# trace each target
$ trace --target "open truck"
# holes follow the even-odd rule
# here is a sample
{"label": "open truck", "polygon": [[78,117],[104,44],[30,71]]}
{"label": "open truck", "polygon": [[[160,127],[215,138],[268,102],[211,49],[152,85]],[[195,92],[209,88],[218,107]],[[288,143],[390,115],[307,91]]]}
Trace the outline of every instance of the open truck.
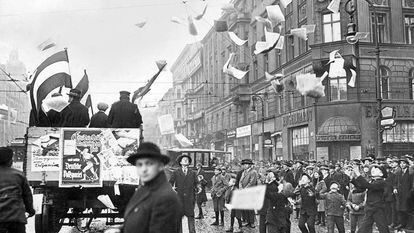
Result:
{"label": "open truck", "polygon": [[59,231],[63,225],[69,225],[77,227],[81,232],[87,232],[91,223],[94,218],[106,218],[106,225],[119,224],[128,201],[135,191],[139,182],[135,168],[126,162],[126,158],[137,149],[142,139],[142,133],[140,129],[107,129],[85,128],[49,128],[29,127],[23,148],[14,148],[20,150],[25,150],[23,162],[23,169],[34,192],[34,203],[40,207],[35,216],[35,225],[36,233],[54,233]]}

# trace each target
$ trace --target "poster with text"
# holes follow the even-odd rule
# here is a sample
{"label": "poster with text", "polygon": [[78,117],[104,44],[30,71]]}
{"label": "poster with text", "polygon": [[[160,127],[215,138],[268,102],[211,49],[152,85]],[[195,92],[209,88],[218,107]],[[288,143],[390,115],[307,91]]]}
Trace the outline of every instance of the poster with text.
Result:
{"label": "poster with text", "polygon": [[101,130],[93,129],[62,129],[61,144],[61,164],[59,184],[60,187],[102,187],[101,162],[98,155],[101,151],[101,143],[100,138]]}
{"label": "poster with text", "polygon": [[33,142],[29,143],[31,155],[31,171],[35,172],[52,171],[59,171],[59,161],[60,163],[59,154],[59,147],[60,133],[46,133],[48,134],[37,137]]}

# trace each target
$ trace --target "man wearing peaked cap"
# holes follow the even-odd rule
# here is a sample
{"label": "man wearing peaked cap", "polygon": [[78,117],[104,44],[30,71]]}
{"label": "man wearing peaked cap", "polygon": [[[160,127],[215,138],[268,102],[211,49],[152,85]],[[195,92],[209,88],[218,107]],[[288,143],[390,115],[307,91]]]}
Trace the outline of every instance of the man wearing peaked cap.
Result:
{"label": "man wearing peaked cap", "polygon": [[88,108],[86,107],[82,104],[80,102],[82,96],[82,92],[81,91],[76,89],[72,89],[68,94],[69,98],[69,105],[64,108],[61,113],[61,119],[59,125],[62,127],[85,127],[89,124],[90,120],[89,115]]}
{"label": "man wearing peaked cap", "polygon": [[30,217],[34,215],[35,211],[33,207],[33,200],[31,191],[27,180],[23,173],[15,169],[11,168],[12,164],[13,151],[9,148],[5,147],[0,147],[0,232],[21,233],[25,233],[25,224],[27,223],[27,219],[24,213],[28,213]]}
{"label": "man wearing peaked cap", "polygon": [[136,104],[130,102],[130,93],[126,91],[120,91],[120,100],[112,105],[111,109],[108,116],[108,121],[109,125],[113,128],[140,128],[142,124],[142,117],[138,108]]}
{"label": "man wearing peaked cap", "polygon": [[177,158],[177,162],[181,167],[173,172],[169,181],[176,191],[178,195],[184,210],[184,214],[188,219],[188,227],[190,233],[195,233],[195,215],[194,211],[195,205],[195,196],[196,196],[195,192],[197,185],[197,181],[196,172],[190,169],[188,165],[192,164],[192,157],[186,154],[182,154]]}
{"label": "man wearing peaked cap", "polygon": [[137,190],[134,195],[130,200],[125,210],[123,230],[124,233],[133,233],[166,232],[179,233],[181,228],[182,210],[178,197],[167,180],[164,170],[165,165],[170,161],[169,157],[162,154],[158,146],[150,142],[142,142],[136,152],[127,158],[128,162],[136,166],[138,175],[142,184]]}

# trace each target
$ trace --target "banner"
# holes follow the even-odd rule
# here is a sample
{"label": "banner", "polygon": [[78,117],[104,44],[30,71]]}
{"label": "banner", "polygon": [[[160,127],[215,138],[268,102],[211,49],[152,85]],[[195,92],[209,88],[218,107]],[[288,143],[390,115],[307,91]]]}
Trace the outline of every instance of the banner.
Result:
{"label": "banner", "polygon": [[35,172],[52,171],[59,171],[60,158],[59,155],[59,142],[60,134],[52,132],[54,133],[48,133],[45,135],[41,136],[33,141],[29,146],[31,146],[31,171]]}

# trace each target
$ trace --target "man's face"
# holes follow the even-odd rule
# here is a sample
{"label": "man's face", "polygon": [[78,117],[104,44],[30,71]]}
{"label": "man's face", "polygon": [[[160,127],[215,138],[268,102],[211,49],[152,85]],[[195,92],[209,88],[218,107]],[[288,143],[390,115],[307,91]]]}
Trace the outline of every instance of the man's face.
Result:
{"label": "man's face", "polygon": [[187,157],[183,157],[180,162],[181,166],[186,167],[188,167],[189,163],[189,159]]}
{"label": "man's face", "polygon": [[371,176],[374,177],[381,177],[383,176],[383,172],[377,167],[372,167],[371,172]]}
{"label": "man's face", "polygon": [[408,164],[405,162],[400,162],[400,165],[402,169],[404,169],[408,167]]}
{"label": "man's face", "polygon": [[389,166],[393,166],[392,165],[393,160],[391,158],[387,158],[386,161]]}
{"label": "man's face", "polygon": [[339,172],[341,169],[341,167],[340,166],[336,166],[335,169],[335,171]]}
{"label": "man's face", "polygon": [[215,175],[217,175],[221,173],[222,172],[218,169],[215,169],[214,171]]}
{"label": "man's face", "polygon": [[320,172],[322,172],[323,176],[327,176],[328,175],[328,171],[324,169]]}
{"label": "man's face", "polygon": [[329,174],[334,174],[335,170],[336,169],[331,168],[329,172],[331,173]]}
{"label": "man's face", "polygon": [[250,168],[250,164],[243,164],[243,168],[245,169],[249,169]]}
{"label": "man's face", "polygon": [[390,166],[393,168],[396,168],[398,166],[398,162],[396,161],[392,161]]}
{"label": "man's face", "polygon": [[164,164],[157,160],[148,158],[140,158],[142,159],[137,159],[135,165],[136,166],[138,175],[142,182],[146,183],[154,179],[164,168]]}

